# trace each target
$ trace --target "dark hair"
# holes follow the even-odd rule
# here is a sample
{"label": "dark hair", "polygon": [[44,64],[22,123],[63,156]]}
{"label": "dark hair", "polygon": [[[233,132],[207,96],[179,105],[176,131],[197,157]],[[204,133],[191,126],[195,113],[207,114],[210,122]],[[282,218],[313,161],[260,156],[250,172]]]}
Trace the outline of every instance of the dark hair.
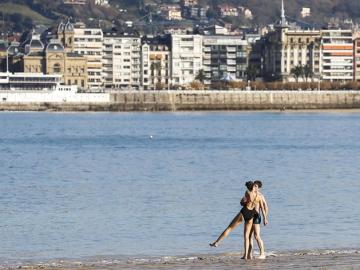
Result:
{"label": "dark hair", "polygon": [[253,190],[254,182],[250,181],[247,181],[245,184],[245,185],[249,191],[252,191]]}
{"label": "dark hair", "polygon": [[255,180],[254,182],[254,186],[256,184],[260,189],[262,186],[262,182],[259,180]]}

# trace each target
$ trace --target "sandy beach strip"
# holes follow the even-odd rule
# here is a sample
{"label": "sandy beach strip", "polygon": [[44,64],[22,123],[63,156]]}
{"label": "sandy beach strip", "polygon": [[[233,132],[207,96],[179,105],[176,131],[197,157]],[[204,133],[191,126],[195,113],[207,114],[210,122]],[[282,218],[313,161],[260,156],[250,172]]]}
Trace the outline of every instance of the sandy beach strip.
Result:
{"label": "sandy beach strip", "polygon": [[229,269],[227,270],[238,269],[260,270],[271,269],[305,269],[334,270],[351,270],[360,269],[360,251],[353,251],[351,252],[324,252],[320,253],[314,252],[302,252],[282,254],[273,254],[264,260],[255,259],[250,261],[241,260],[241,254],[229,254],[207,255],[180,257],[167,257],[147,259],[142,259],[120,260],[105,258],[92,261],[81,262],[69,261],[61,261],[42,264],[28,265],[22,265],[7,267],[5,269],[52,270],[118,270],[163,269],[186,270],[191,269],[212,270]]}

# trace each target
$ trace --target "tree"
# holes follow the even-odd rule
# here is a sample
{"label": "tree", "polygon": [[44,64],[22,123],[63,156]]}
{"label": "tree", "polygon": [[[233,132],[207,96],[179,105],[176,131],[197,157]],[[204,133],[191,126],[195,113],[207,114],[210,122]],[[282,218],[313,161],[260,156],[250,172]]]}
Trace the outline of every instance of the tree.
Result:
{"label": "tree", "polygon": [[201,82],[202,83],[204,83],[204,81],[206,78],[205,74],[203,69],[200,69],[198,72],[198,73],[195,78],[197,80]]}
{"label": "tree", "polygon": [[198,81],[195,81],[191,82],[189,86],[191,90],[203,90],[204,88],[204,87],[203,83],[202,83]]}
{"label": "tree", "polygon": [[309,77],[310,78],[312,79],[314,74],[312,68],[311,69],[310,65],[305,65],[303,68],[303,69],[304,76],[306,80],[307,82]]}
{"label": "tree", "polygon": [[251,64],[247,67],[246,71],[247,79],[247,80],[254,81],[255,81],[258,74],[258,70],[256,66]]}
{"label": "tree", "polygon": [[299,77],[303,77],[304,75],[304,70],[303,66],[299,66],[301,65],[297,66],[291,69],[291,74],[293,74],[296,80],[297,83],[299,79]]}
{"label": "tree", "polygon": [[156,87],[156,84],[161,82],[161,63],[157,61],[158,62],[155,62],[151,63],[150,67],[151,73],[151,81],[154,87]]}

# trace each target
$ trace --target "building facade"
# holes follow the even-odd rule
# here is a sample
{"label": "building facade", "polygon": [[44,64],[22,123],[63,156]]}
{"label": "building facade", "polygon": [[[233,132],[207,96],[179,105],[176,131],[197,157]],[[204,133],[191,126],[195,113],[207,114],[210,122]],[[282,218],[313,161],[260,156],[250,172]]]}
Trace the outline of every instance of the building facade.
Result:
{"label": "building facade", "polygon": [[0,41],[0,72],[6,72],[7,66],[7,54],[8,44],[5,43],[5,41]]}
{"label": "building facade", "polygon": [[[318,80],[320,78],[322,66],[321,65],[321,32],[318,30],[304,30],[290,29],[287,27],[279,27],[273,32],[271,32],[266,36],[264,54],[264,77],[270,80],[293,81],[297,80],[300,81],[310,79],[314,79]],[[306,78],[303,76],[297,78],[293,71],[297,67],[307,68],[311,70],[310,75],[311,78]]]}
{"label": "building facade", "polygon": [[181,7],[178,5],[167,5],[160,7],[162,17],[166,20],[172,21],[173,20],[182,20],[182,18]]}
{"label": "building facade", "polygon": [[353,36],[351,30],[330,29],[328,30],[322,30],[322,80],[336,82],[352,81],[354,77],[354,54]]}
{"label": "building facade", "polygon": [[166,35],[167,36],[148,37],[144,37],[142,40],[142,84],[145,90],[150,89],[162,89],[170,87],[171,61],[171,45],[170,36]]}
{"label": "building facade", "polygon": [[[43,50],[39,51],[37,46],[33,48],[29,46],[29,52],[23,56],[23,71],[26,73],[59,74],[62,76],[61,83],[68,85],[77,85],[81,89],[88,89],[87,80],[87,62],[86,58],[74,53],[67,52],[59,40],[51,40],[50,42]],[[34,38],[30,44],[37,44],[41,41],[34,42]]]}
{"label": "building facade", "polygon": [[63,0],[63,3],[66,5],[83,5],[87,4],[88,0]]}
{"label": "building facade", "polygon": [[98,89],[102,88],[103,84],[102,75],[102,70],[103,38],[103,33],[101,28],[86,28],[84,24],[79,23],[73,25],[74,35],[73,52],[83,56],[88,60],[87,69],[87,76],[88,80],[87,84],[90,89]]}
{"label": "building facade", "polygon": [[74,29],[74,25],[68,20],[67,22],[60,22],[60,23],[57,30],[57,39],[61,41],[64,47],[67,52],[74,52],[74,37],[75,33]]}
{"label": "building facade", "polygon": [[218,10],[221,17],[235,17],[239,16],[239,12],[237,7],[225,4],[218,6]]}
{"label": "building facade", "polygon": [[107,0],[95,0],[95,5],[105,6],[109,6],[109,1]]}
{"label": "building facade", "polygon": [[249,45],[247,41],[238,36],[203,36],[203,68],[206,79],[203,83],[210,84],[213,82],[221,81],[225,77],[230,76],[234,80],[246,80],[246,70],[248,66],[249,57]]}
{"label": "building facade", "polygon": [[311,78],[297,78],[298,80],[319,79],[321,72],[321,48],[320,44],[321,40],[321,34],[319,30],[289,30],[283,32],[282,45],[282,50],[281,77],[283,81],[294,81],[296,80],[295,76],[292,71],[295,67],[305,67],[310,69],[311,73],[309,74]]}
{"label": "building facade", "polygon": [[[283,1],[282,2],[281,17],[279,23],[276,25],[274,30],[266,34],[263,39],[263,67],[262,76],[267,80],[280,80],[284,82],[289,81],[301,81],[311,79],[320,80],[322,68],[321,60],[322,61],[321,53],[322,49],[321,42],[321,30],[304,30],[290,27],[286,19]],[[302,69],[304,74],[300,76],[294,70],[300,66]],[[306,77],[304,75],[306,69]]]}
{"label": "building facade", "polygon": [[198,5],[198,0],[181,0],[181,5],[186,7],[189,6],[193,6]]}
{"label": "building facade", "polygon": [[354,81],[360,82],[360,33],[355,33],[354,36],[354,57]]}
{"label": "building facade", "polygon": [[178,85],[185,85],[190,83],[195,80],[196,76],[202,68],[203,57],[202,46],[202,36],[198,35],[172,35],[171,38],[171,77],[172,81],[171,84]]}
{"label": "building facade", "polygon": [[140,37],[134,35],[130,36],[112,32],[104,34],[103,57],[102,63],[103,65],[103,76],[105,88],[115,88],[138,89],[141,85],[141,78],[140,74],[141,68],[141,41]]}

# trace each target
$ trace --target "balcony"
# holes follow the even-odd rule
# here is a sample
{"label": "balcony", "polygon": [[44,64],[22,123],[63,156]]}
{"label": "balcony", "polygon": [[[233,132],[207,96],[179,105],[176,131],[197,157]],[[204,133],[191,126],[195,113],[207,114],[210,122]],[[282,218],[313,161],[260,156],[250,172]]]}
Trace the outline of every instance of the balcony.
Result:
{"label": "balcony", "polygon": [[229,54],[229,52],[226,56],[228,57],[226,58],[235,59],[236,58],[236,54],[235,53],[233,54]]}
{"label": "balcony", "polygon": [[236,60],[229,60],[228,58],[227,63],[227,65],[236,65]]}

